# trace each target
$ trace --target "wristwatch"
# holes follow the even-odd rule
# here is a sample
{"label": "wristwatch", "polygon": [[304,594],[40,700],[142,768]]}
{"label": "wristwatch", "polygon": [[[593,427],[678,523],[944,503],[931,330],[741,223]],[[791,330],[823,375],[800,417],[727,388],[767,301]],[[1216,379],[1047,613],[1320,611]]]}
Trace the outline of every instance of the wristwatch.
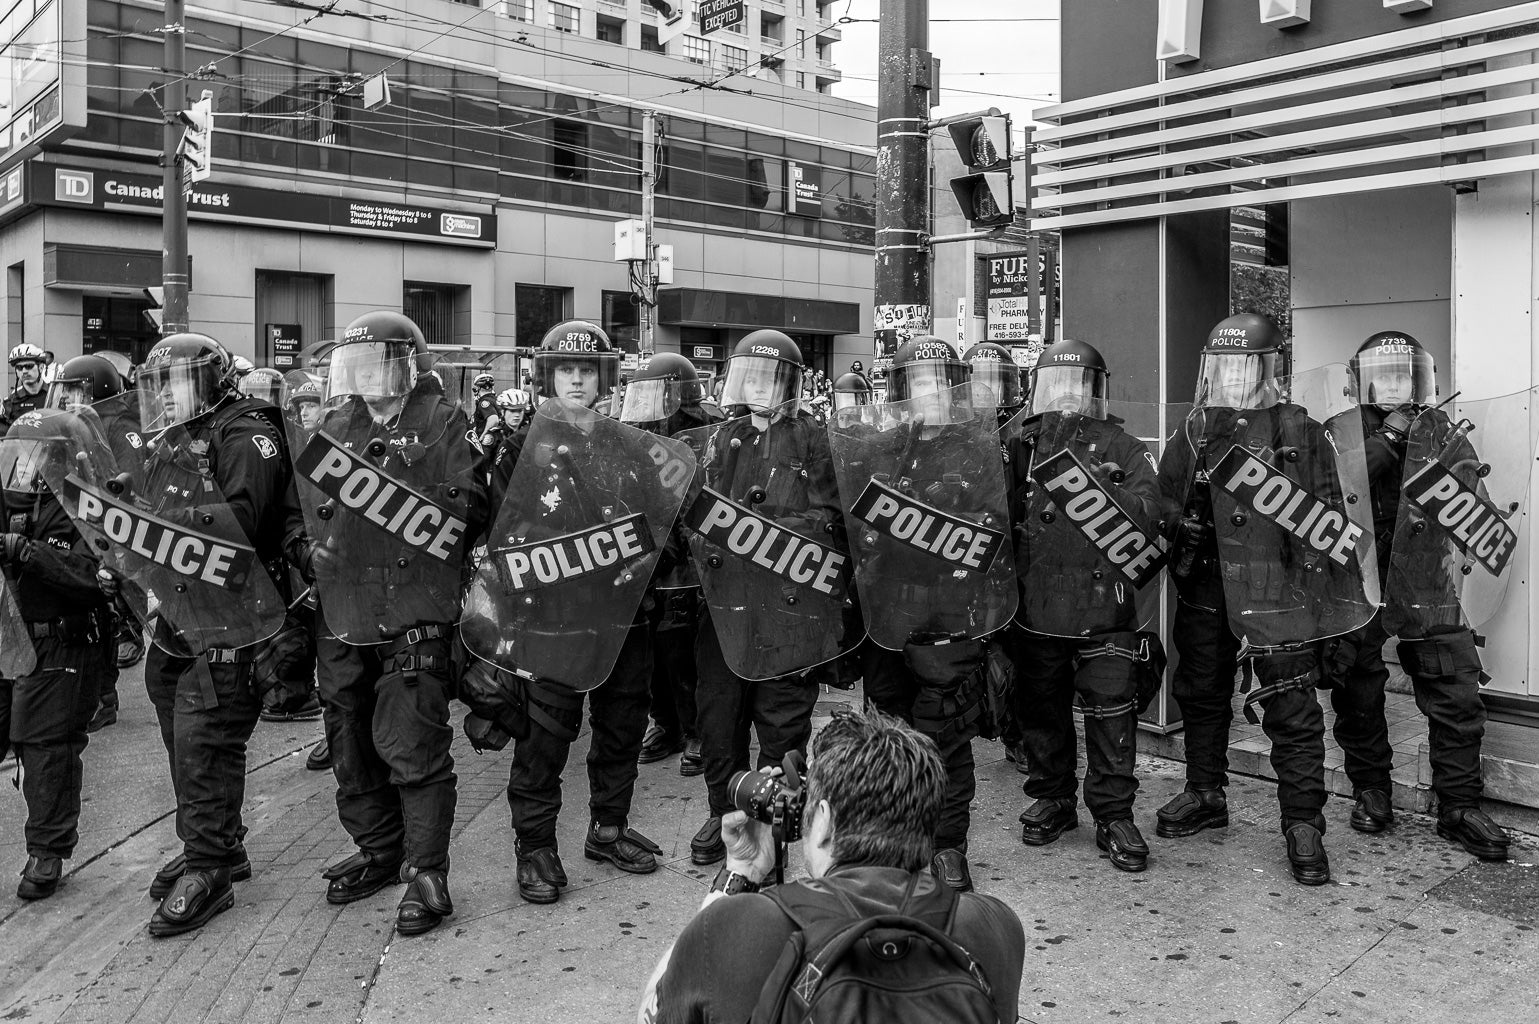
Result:
{"label": "wristwatch", "polygon": [[754,893],[760,891],[761,885],[742,874],[730,870],[724,865],[718,872],[710,888],[711,893],[722,893],[728,895],[735,895],[741,893]]}

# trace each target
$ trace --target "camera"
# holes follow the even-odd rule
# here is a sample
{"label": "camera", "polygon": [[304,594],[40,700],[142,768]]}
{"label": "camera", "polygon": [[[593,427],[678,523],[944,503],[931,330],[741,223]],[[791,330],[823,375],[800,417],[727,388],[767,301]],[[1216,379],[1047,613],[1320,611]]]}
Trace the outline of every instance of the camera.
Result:
{"label": "camera", "polygon": [[750,818],[771,825],[779,843],[797,842],[802,836],[802,819],[806,796],[803,780],[805,762],[800,753],[792,750],[784,759],[782,777],[759,771],[739,771],[729,779],[729,793],[735,807]]}

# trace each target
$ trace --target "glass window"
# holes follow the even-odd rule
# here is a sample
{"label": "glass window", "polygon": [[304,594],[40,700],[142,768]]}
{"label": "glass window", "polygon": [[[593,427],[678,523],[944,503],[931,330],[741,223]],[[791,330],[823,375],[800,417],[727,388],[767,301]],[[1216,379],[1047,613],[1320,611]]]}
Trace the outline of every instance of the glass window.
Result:
{"label": "glass window", "polygon": [[629,352],[638,352],[639,326],[639,308],[630,292],[602,291],[602,328],[615,346]]}
{"label": "glass window", "polygon": [[640,40],[642,50],[660,53],[666,53],[666,47],[660,42],[656,27],[642,25]]}
{"label": "glass window", "polygon": [[533,0],[506,0],[503,13],[509,18],[528,23],[532,23],[534,19],[534,5]]}
{"label": "glass window", "polygon": [[569,316],[572,289],[524,284],[515,284],[515,294],[516,344],[533,347],[538,346],[548,330]]}
{"label": "glass window", "polygon": [[699,37],[685,34],[682,38],[683,44],[682,55],[685,59],[698,64],[708,64],[710,57],[710,45],[708,41]]}
{"label": "glass window", "polygon": [[552,0],[550,7],[549,23],[550,27],[558,31],[575,33],[579,31],[580,23],[580,8]]}
{"label": "glass window", "polygon": [[589,161],[588,136],[588,125],[584,122],[560,119],[552,122],[551,173],[557,179],[568,181],[586,181]]}
{"label": "glass window", "polygon": [[[402,312],[418,326],[429,345],[461,345],[469,343],[468,318],[469,286],[414,282],[403,282]],[[460,321],[464,321],[464,329],[459,328]],[[464,316],[459,315],[463,308]]]}
{"label": "glass window", "polygon": [[615,19],[600,15],[596,21],[596,37],[601,41],[624,46],[625,40],[624,35],[625,21]]}
{"label": "glass window", "polygon": [[747,49],[723,44],[720,49],[722,65],[726,70],[736,72],[747,68]]}

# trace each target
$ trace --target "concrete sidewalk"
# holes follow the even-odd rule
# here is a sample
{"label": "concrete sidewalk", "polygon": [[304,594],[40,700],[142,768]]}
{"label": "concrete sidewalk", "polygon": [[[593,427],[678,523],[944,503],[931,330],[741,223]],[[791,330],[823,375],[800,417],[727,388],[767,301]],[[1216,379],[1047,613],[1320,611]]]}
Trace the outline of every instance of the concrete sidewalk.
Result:
{"label": "concrete sidewalk", "polygon": [[[0,1021],[616,1021],[632,1019],[643,980],[680,927],[691,917],[713,871],[689,864],[688,841],[705,816],[703,783],[677,776],[677,758],[642,768],[632,823],[664,847],[664,866],[651,876],[629,876],[581,857],[587,785],[580,739],[569,767],[560,843],[571,886],[556,905],[536,907],[517,898],[504,794],[508,754],[477,756],[461,742],[456,748],[460,787],[451,879],[457,914],[429,936],[397,940],[392,927],[399,886],[345,909],[326,905],[320,868],[351,849],[336,820],[330,774],[305,772],[302,751],[320,735],[319,723],[258,726],[245,814],[255,877],[237,888],[237,905],[194,936],[152,941],[143,929],[153,908],[144,891],[151,874],[175,849],[164,757],[136,674],[123,678],[124,721],[95,736],[86,757],[88,794],[81,849],[58,896],[30,906],[0,891]],[[1237,778],[1230,792],[1232,826],[1183,841],[1153,836],[1153,810],[1181,787],[1181,765],[1144,757],[1138,815],[1154,849],[1151,869],[1137,877],[1116,872],[1095,851],[1089,819],[1054,846],[1030,850],[1019,843],[1020,780],[995,743],[979,743],[980,777],[971,838],[975,880],[1018,910],[1029,934],[1021,1013],[1029,1021],[1406,1021],[1431,1015],[1499,1024],[1534,1020],[1533,964],[1539,963],[1539,846],[1525,838],[1507,865],[1482,865],[1434,835],[1429,817],[1403,813],[1392,831],[1369,838],[1346,828],[1347,801],[1327,807],[1335,884],[1312,890],[1295,885],[1288,874],[1270,783]],[[21,800],[9,792],[0,801],[0,844],[6,873],[20,869]],[[835,693],[819,706],[824,713],[846,698]]]}

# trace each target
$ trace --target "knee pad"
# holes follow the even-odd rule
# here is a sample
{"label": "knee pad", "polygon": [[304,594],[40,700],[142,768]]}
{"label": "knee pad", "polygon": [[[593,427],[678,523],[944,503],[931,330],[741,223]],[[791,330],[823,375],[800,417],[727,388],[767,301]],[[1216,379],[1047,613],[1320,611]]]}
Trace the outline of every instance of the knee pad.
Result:
{"label": "knee pad", "polygon": [[1414,677],[1429,678],[1451,678],[1466,676],[1478,680],[1478,685],[1484,685],[1491,680],[1483,669],[1474,632],[1469,629],[1458,629],[1421,638],[1403,639],[1397,644],[1397,652],[1403,668]]}

